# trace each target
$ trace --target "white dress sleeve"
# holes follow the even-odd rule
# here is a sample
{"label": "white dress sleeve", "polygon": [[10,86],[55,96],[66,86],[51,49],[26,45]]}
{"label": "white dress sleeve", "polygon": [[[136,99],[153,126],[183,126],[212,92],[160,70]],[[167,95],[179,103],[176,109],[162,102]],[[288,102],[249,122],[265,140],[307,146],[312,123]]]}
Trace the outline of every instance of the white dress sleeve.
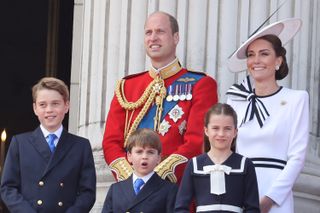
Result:
{"label": "white dress sleeve", "polygon": [[285,167],[274,182],[267,192],[266,195],[276,202],[279,205],[281,205],[291,191],[296,180],[304,165],[305,156],[309,137],[309,97],[307,91],[296,91],[295,96],[296,104],[291,111],[290,117],[292,122],[292,127],[287,129],[291,129],[289,136],[289,144],[287,154],[288,159]]}

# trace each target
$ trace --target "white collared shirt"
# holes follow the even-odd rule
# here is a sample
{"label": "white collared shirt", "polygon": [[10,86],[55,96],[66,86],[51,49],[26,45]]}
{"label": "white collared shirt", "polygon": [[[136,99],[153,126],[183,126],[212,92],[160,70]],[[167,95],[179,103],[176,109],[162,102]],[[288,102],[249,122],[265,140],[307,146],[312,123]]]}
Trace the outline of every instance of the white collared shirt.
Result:
{"label": "white collared shirt", "polygon": [[150,172],[148,175],[141,177],[137,176],[133,171],[133,176],[132,180],[133,182],[131,183],[135,184],[134,183],[137,178],[141,178],[144,182],[144,184],[141,188],[145,187],[144,186],[154,173],[154,171]]}
{"label": "white collared shirt", "polygon": [[54,132],[50,132],[41,125],[40,124],[40,128],[45,138],[48,138],[46,137],[50,134],[55,134],[57,137],[54,142],[54,143],[56,147],[58,143],[61,136],[63,130],[63,126],[62,125]]}

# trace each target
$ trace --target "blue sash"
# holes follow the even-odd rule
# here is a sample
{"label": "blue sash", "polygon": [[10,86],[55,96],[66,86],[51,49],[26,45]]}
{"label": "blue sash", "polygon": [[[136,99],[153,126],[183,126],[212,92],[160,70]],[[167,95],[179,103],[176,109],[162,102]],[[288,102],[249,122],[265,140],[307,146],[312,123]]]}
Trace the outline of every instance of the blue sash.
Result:
{"label": "blue sash", "polygon": [[[147,112],[143,118],[138,126],[138,130],[140,128],[145,128],[154,129],[154,119],[157,107],[154,103],[148,112]],[[183,75],[176,80],[171,84],[173,89],[174,88],[179,84],[187,84],[184,82],[179,81],[179,79],[185,78],[194,79],[193,81],[188,81],[187,83],[192,85],[193,86],[198,81],[205,76],[204,74],[191,72],[187,72],[187,73]],[[161,122],[164,118],[170,111],[179,101],[173,101],[173,100],[169,102],[164,97],[163,104],[163,110],[161,118]],[[169,94],[169,85],[167,88],[167,94]]]}

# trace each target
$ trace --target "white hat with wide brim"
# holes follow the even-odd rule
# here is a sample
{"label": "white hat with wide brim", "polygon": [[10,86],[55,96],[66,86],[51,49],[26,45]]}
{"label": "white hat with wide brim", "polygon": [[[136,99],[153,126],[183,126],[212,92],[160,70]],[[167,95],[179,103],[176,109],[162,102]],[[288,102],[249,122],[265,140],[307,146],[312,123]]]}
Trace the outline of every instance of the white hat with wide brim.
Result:
{"label": "white hat with wide brim", "polygon": [[250,37],[249,37],[247,41],[242,44],[233,55],[229,58],[228,63],[228,67],[230,71],[234,72],[238,72],[243,71],[247,69],[246,60],[247,59],[246,52],[248,47],[250,43],[259,38],[265,35],[271,34],[274,35],[278,36],[281,41],[283,46],[291,40],[296,34],[300,29],[302,24],[302,20],[298,18],[289,18],[271,24],[262,29]]}

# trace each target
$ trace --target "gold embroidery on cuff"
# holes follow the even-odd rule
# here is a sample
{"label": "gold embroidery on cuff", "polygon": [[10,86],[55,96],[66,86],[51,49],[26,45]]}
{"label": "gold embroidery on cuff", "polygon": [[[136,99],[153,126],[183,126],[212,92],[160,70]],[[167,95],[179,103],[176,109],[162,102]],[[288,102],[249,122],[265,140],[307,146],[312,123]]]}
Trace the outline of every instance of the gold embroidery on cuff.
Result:
{"label": "gold embroidery on cuff", "polygon": [[126,179],[132,174],[133,170],[131,166],[128,162],[124,157],[120,157],[122,158],[118,158],[112,162],[111,162],[109,166],[112,171],[116,173],[118,182]]}
{"label": "gold embroidery on cuff", "polygon": [[179,165],[188,161],[189,160],[185,157],[181,155],[177,154],[172,154],[160,163],[154,170],[162,179],[168,178],[171,182],[176,183],[177,181],[177,179],[174,173],[175,169],[175,167]]}

